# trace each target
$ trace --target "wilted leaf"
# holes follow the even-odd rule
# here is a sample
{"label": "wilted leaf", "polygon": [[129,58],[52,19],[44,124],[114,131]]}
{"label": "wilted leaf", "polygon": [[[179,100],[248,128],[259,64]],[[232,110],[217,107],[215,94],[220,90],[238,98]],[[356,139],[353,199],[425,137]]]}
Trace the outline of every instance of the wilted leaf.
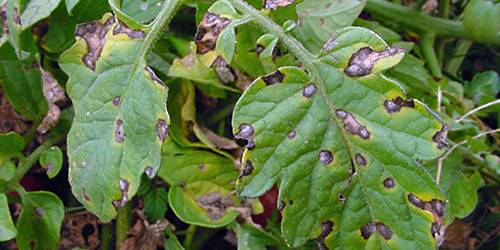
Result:
{"label": "wilted leaf", "polygon": [[59,147],[55,146],[52,147],[44,151],[40,156],[39,161],[41,166],[46,169],[47,173],[47,175],[50,179],[54,178],[58,174],[61,169],[63,162],[63,156],[61,151]]}
{"label": "wilted leaf", "polygon": [[18,232],[16,240],[19,249],[32,249],[37,250],[56,249],[60,238],[60,230],[64,215],[64,207],[62,202],[57,196],[49,192],[41,191],[39,192],[31,192],[23,194],[22,199],[23,203],[23,207],[17,220],[16,225]]}
{"label": "wilted leaf", "polygon": [[318,52],[321,47],[330,39],[335,31],[341,28],[351,25],[358,16],[366,3],[366,0],[342,0],[338,1],[324,0],[305,0],[296,6],[298,19],[297,26],[293,31],[295,35],[304,45],[307,48],[314,52]]}
{"label": "wilted leaf", "polygon": [[171,185],[169,192],[169,203],[172,209],[179,218],[187,223],[208,227],[221,227],[228,224],[236,218],[239,213],[231,208],[239,205],[234,195],[229,193],[233,184],[232,181],[236,178],[237,174],[233,161],[222,156],[211,152],[198,149],[180,147],[170,140],[165,143],[162,158],[162,166],[158,174],[163,179]]}
{"label": "wilted leaf", "polygon": [[16,236],[17,232],[12,220],[10,213],[6,195],[2,193],[0,193],[0,242],[5,241],[12,239]]}
{"label": "wilted leaf", "polygon": [[68,135],[68,153],[70,169],[70,183],[76,198],[103,221],[110,221],[116,214],[116,208],[123,206],[136,192],[140,182],[141,175],[145,172],[152,177],[159,167],[161,146],[167,136],[169,119],[166,109],[167,89],[163,84],[145,64],[145,59],[137,55],[144,49],[144,31],[132,30],[110,15],[105,15],[100,21],[81,25],[77,29],[77,42],[60,57],[60,66],[68,75],[67,91],[72,100],[76,112],[72,127]]}
{"label": "wilted leaf", "polygon": [[444,197],[427,171],[416,163],[416,159],[432,159],[442,154],[446,128],[427,107],[417,100],[407,99],[401,87],[394,81],[384,76],[380,72],[397,64],[403,56],[402,50],[398,48],[389,48],[383,40],[370,31],[363,28],[346,28],[339,31],[325,48],[325,56],[311,61],[314,79],[297,67],[284,67],[273,73],[257,79],[236,104],[232,125],[235,137],[248,145],[242,160],[242,169],[237,185],[240,196],[255,197],[262,195],[279,180],[279,208],[283,214],[282,229],[285,238],[290,246],[298,247],[310,239],[316,239],[319,245],[329,247],[348,246],[358,249],[369,249],[377,245],[381,247],[418,248],[434,248],[436,243],[433,237],[436,229],[442,222],[444,207]]}

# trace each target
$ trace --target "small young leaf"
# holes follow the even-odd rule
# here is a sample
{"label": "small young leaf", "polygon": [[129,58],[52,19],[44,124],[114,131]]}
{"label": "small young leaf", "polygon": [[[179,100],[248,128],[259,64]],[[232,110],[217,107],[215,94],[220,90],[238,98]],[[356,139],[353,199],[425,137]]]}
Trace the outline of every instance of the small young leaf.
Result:
{"label": "small young leaf", "polygon": [[165,212],[166,214],[168,203],[168,192],[163,188],[154,188],[148,192],[144,196],[144,212],[148,220],[153,223],[165,217]]}
{"label": "small young leaf", "polygon": [[62,166],[63,162],[63,155],[59,147],[55,146],[53,146],[42,153],[39,159],[40,165],[44,168],[45,168],[47,172],[47,176],[51,179],[55,177],[59,172]]}
{"label": "small young leaf", "polygon": [[60,66],[69,77],[67,91],[73,102],[75,113],[73,124],[68,136],[68,152],[70,172],[70,183],[76,198],[103,221],[110,221],[116,214],[116,209],[126,204],[133,196],[139,187],[141,176],[146,170],[153,176],[160,164],[161,145],[168,135],[169,118],[166,110],[167,88],[145,64],[145,59],[138,55],[145,47],[144,31],[131,29],[111,15],[107,14],[99,21],[78,26],[76,43],[60,57]]}
{"label": "small young leaf", "polygon": [[13,178],[15,174],[16,168],[15,164],[10,160],[0,159],[0,189],[4,188],[4,185]]}
{"label": "small young leaf", "polygon": [[34,249],[38,250],[47,249],[56,249],[60,238],[60,230],[64,215],[64,207],[62,202],[57,196],[52,193],[43,191],[25,193],[22,197],[23,203],[23,207],[17,220],[16,225],[18,232],[16,239],[17,246],[21,249]]}
{"label": "small young leaf", "polygon": [[236,206],[238,202],[234,196],[229,194],[232,186],[231,183],[237,176],[233,161],[211,152],[190,148],[182,148],[170,140],[165,143],[162,160],[162,166],[158,174],[164,180],[171,185],[169,192],[169,204],[176,215],[182,220],[187,223],[208,227],[221,227],[228,224],[238,216],[240,213],[230,208]]}
{"label": "small young leaf", "polygon": [[10,132],[5,134],[0,134],[0,159],[4,158],[2,157],[10,156],[14,154],[18,153],[23,150],[25,146],[25,142],[24,138],[20,135],[14,132]]}
{"label": "small young leaf", "polygon": [[17,232],[11,217],[8,204],[6,195],[2,193],[0,193],[0,242],[5,241],[12,239],[16,236]]}

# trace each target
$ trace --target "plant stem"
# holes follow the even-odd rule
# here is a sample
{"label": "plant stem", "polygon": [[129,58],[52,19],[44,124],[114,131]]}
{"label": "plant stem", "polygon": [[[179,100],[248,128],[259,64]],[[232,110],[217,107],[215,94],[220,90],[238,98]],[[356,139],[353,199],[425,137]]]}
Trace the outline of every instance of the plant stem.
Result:
{"label": "plant stem", "polygon": [[123,242],[124,242],[127,237],[127,234],[131,226],[132,214],[132,203],[128,202],[125,206],[119,209],[117,214],[116,221],[115,229],[116,233],[116,247],[119,248]]}
{"label": "plant stem", "polygon": [[[382,0],[369,0],[365,9],[374,14],[382,16],[386,20],[394,22],[400,25],[420,33],[431,32],[438,36],[459,37],[473,39],[470,34],[465,31],[462,23],[454,21],[429,16],[408,7]],[[497,35],[496,37],[486,42],[494,44],[500,44],[500,36]]]}
{"label": "plant stem", "polygon": [[445,67],[445,72],[446,72],[452,75],[456,76],[459,69],[466,55],[468,50],[469,50],[473,43],[469,40],[461,39],[459,40],[458,40],[454,49],[452,53],[451,58],[447,63]]}
{"label": "plant stem", "polygon": [[487,103],[472,110],[468,112],[464,115],[456,120],[457,124],[458,123],[462,121],[469,116],[485,108],[498,104],[500,104],[500,99],[497,99],[497,100]]}
{"label": "plant stem", "polygon": [[186,249],[190,250],[193,242],[194,235],[196,231],[197,226],[192,224],[190,224],[186,232],[186,234],[183,246],[184,246],[185,250]]}
{"label": "plant stem", "polygon": [[441,70],[435,51],[434,46],[435,34],[433,33],[424,33],[421,40],[421,44],[420,44],[423,56],[427,64],[427,66],[432,76],[441,79],[443,76]]}
{"label": "plant stem", "polygon": [[103,224],[102,225],[100,234],[101,238],[100,249],[103,250],[113,249],[112,245],[113,235],[113,224],[111,223],[105,223]]}

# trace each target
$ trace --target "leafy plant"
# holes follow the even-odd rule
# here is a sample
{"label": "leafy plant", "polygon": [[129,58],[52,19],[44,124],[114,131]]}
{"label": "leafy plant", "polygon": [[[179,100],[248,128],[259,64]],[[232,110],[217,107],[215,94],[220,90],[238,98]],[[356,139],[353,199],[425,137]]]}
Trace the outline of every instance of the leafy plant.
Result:
{"label": "leafy plant", "polygon": [[120,249],[227,249],[235,246],[239,249],[415,249],[452,248],[459,244],[490,250],[499,244],[494,236],[499,176],[498,95],[500,88],[497,47],[500,43],[500,2],[487,0],[437,1],[331,0],[107,0],[0,0],[0,242],[1,249],[115,248]]}

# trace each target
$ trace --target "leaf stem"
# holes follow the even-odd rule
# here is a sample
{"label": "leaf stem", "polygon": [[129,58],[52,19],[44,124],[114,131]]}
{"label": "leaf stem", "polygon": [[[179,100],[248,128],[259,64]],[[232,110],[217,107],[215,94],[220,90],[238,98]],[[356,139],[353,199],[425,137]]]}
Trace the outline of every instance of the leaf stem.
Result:
{"label": "leaf stem", "polygon": [[[470,34],[466,32],[461,22],[458,22],[430,16],[422,13],[412,8],[393,3],[383,0],[369,0],[365,9],[374,14],[382,16],[386,20],[397,23],[402,26],[421,33],[432,32],[438,36],[459,37],[473,39]],[[486,42],[496,44],[500,44],[500,36],[497,35],[496,37]]]}
{"label": "leaf stem", "polygon": [[126,240],[128,231],[131,226],[132,214],[132,203],[128,202],[125,206],[119,209],[117,214],[116,221],[115,229],[116,233],[116,243],[117,249],[120,247],[122,243]]}
{"label": "leaf stem", "polygon": [[457,124],[458,123],[462,121],[469,116],[485,108],[498,104],[500,104],[500,99],[497,99],[497,100],[487,103],[472,110],[468,112],[464,115],[456,120]]}
{"label": "leaf stem", "polygon": [[423,57],[424,57],[427,64],[427,66],[432,76],[437,78],[441,78],[443,77],[436,53],[434,47],[435,34],[427,32],[422,35],[421,43],[420,44],[422,51]]}
{"label": "leaf stem", "polygon": [[185,241],[184,239],[184,244],[183,244],[185,249],[191,249],[191,248],[193,241],[194,235],[196,231],[197,226],[193,224],[190,224],[186,232]]}

